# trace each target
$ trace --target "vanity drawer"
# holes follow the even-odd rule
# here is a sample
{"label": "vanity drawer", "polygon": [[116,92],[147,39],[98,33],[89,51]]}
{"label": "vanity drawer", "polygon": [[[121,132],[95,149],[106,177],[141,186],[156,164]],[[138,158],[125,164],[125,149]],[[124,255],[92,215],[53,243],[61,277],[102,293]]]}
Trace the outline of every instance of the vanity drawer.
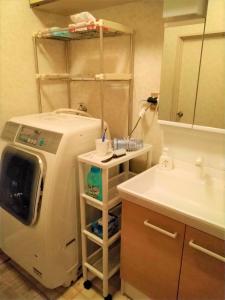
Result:
{"label": "vanity drawer", "polygon": [[177,295],[179,275],[181,265],[182,249],[184,237],[185,225],[147,209],[123,199],[122,210],[121,258],[121,278],[129,283],[152,299],[165,299],[165,294],[167,299],[176,299]]}
{"label": "vanity drawer", "polygon": [[213,300],[225,300],[225,241],[222,240],[195,229],[188,226],[186,228],[184,249],[182,266],[180,278],[179,293],[179,299],[186,300],[193,299],[204,300],[208,299]]}

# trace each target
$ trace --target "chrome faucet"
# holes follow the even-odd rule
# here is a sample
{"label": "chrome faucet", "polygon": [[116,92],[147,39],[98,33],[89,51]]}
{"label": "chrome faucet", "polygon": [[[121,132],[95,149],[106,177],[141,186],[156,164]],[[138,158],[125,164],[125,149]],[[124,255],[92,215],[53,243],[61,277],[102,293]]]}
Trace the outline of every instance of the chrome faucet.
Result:
{"label": "chrome faucet", "polygon": [[198,173],[200,178],[203,179],[205,178],[204,164],[204,160],[203,157],[198,157],[195,162],[195,166],[198,167]]}

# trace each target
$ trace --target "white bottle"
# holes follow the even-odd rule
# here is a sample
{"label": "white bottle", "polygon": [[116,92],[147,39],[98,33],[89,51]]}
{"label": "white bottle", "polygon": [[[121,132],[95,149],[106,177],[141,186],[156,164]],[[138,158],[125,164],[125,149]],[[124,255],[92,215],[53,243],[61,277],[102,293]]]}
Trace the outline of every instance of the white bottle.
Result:
{"label": "white bottle", "polygon": [[159,159],[159,167],[162,169],[167,170],[171,170],[173,167],[173,163],[172,159],[168,154],[168,148],[164,147],[163,150],[163,152]]}

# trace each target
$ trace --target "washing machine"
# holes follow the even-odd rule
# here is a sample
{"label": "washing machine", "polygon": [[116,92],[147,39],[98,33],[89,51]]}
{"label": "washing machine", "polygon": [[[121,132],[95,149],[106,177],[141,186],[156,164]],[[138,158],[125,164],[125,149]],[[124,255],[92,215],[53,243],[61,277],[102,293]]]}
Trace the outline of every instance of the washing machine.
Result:
{"label": "washing machine", "polygon": [[46,287],[52,289],[62,285],[68,285],[77,278],[81,264],[79,234],[79,207],[77,155],[94,149],[95,139],[100,137],[101,131],[101,121],[97,119],[60,112],[51,112],[11,118],[6,124],[1,134],[0,149],[1,153],[0,186],[0,228],[1,242],[0,247],[9,257]]}

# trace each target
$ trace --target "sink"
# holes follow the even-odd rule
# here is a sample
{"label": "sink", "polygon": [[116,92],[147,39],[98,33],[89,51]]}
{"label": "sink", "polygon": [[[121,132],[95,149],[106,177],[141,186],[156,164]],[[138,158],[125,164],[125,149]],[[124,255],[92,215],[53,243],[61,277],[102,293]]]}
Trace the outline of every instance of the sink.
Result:
{"label": "sink", "polygon": [[176,219],[186,224],[215,235],[221,238],[225,237],[225,196],[224,173],[210,168],[205,169],[205,174],[204,178],[200,178],[198,170],[194,165],[184,162],[175,160],[173,170],[163,170],[157,165],[119,185],[118,188],[121,197]]}

